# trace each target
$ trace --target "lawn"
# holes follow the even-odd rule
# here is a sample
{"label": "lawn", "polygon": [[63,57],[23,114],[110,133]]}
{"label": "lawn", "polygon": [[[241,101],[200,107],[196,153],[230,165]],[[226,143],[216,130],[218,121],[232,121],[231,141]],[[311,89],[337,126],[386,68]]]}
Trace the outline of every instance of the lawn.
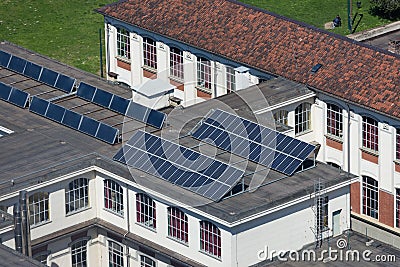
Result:
{"label": "lawn", "polygon": [[109,0],[19,0],[0,0],[0,40],[6,40],[65,63],[93,73],[99,73],[99,29],[101,28],[104,36],[103,16],[92,11],[96,8],[115,1]]}
{"label": "lawn", "polygon": [[[99,39],[98,32],[101,27],[104,36],[103,20],[102,16],[92,11],[101,6],[114,2],[114,0],[0,0],[0,40],[7,40],[70,65],[77,67],[90,72],[99,74]],[[275,13],[279,14],[323,28],[324,22],[330,22],[339,13],[344,25],[331,31],[344,35],[349,33],[347,26],[347,0],[242,0],[243,2],[267,9]],[[389,21],[368,15],[369,0],[362,0],[362,7],[359,12],[365,15],[356,31],[360,31],[389,23]],[[357,12],[356,0],[353,0],[354,12]]]}
{"label": "lawn", "polygon": [[[348,0],[240,0],[242,2],[262,8],[266,9],[272,12],[300,21],[302,21],[320,28],[324,28],[324,23],[332,21],[338,13],[342,19],[342,26],[329,31],[331,31],[343,35],[351,34],[348,28],[347,10]],[[364,15],[357,29],[357,32],[383,25],[390,23],[391,21],[379,18],[380,17],[373,16],[368,13],[370,0],[361,0],[361,7],[359,10],[356,5],[357,0],[352,0],[353,11],[353,15],[357,12]],[[356,24],[359,18],[357,18],[354,24]]]}

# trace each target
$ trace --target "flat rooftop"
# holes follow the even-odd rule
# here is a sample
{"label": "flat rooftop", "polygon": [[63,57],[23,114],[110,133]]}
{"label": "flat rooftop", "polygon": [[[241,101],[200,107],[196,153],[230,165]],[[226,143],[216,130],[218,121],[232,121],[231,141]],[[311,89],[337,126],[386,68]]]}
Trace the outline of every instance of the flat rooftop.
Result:
{"label": "flat rooftop", "polygon": [[2,244],[0,244],[0,266],[8,267],[12,266],[25,267],[45,267],[46,265],[39,262],[12,249]]}
{"label": "flat rooftop", "polygon": [[[165,126],[161,131],[134,120],[129,120],[111,111],[73,96],[62,98],[61,104],[69,108],[76,107],[76,111],[104,122],[115,125],[124,132],[123,143],[138,129],[143,129],[220,160],[245,169],[245,184],[253,180],[259,181],[260,188],[252,192],[246,192],[215,202],[158,178],[128,167],[112,160],[113,155],[121,148],[121,144],[111,145],[47,119],[3,101],[0,101],[0,125],[15,132],[0,138],[0,174],[0,195],[20,190],[29,185],[43,182],[91,166],[97,166],[143,185],[156,192],[180,201],[185,205],[195,206],[199,209],[228,222],[233,222],[276,206],[291,200],[311,194],[314,190],[314,181],[321,180],[327,187],[348,181],[353,177],[335,168],[319,162],[315,167],[295,174],[289,177],[199,141],[190,136],[190,132],[203,117],[212,109],[222,108],[228,111],[230,106],[238,115],[268,126],[272,121],[253,114],[245,104],[235,107],[241,94],[248,94],[252,89],[234,94],[211,100],[186,108],[166,109],[169,114]],[[96,76],[63,64],[8,43],[0,43],[0,49],[75,78],[124,97],[129,98],[131,93],[128,89],[112,84]],[[31,86],[34,81],[5,69],[0,69],[0,82],[7,83],[18,89],[27,90],[33,95],[36,87],[41,87],[45,85]],[[42,94],[56,89],[48,87],[37,92]],[[296,89],[299,94],[304,91]],[[292,91],[285,89],[286,94]],[[63,92],[53,92],[59,94]]]}

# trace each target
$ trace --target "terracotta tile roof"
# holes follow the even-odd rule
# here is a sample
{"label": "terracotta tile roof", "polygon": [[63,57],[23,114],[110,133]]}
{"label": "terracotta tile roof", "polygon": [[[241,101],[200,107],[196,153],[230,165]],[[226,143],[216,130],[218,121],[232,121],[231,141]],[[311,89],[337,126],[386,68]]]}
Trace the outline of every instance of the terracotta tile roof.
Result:
{"label": "terracotta tile roof", "polygon": [[[369,107],[383,113],[400,118],[400,57],[381,50],[326,31],[255,8],[234,1],[214,0],[126,0],[100,8],[98,12],[106,16],[112,17],[130,24],[210,52],[226,57],[243,64],[299,82],[320,90],[348,100],[360,105]],[[322,68],[316,73],[311,72],[312,67],[318,63],[323,64]]]}

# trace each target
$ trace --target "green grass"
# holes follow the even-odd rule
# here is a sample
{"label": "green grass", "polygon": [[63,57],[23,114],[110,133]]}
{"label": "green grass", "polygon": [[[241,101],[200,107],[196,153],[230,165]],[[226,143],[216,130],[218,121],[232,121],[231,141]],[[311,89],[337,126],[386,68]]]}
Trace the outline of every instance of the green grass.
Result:
{"label": "green grass", "polygon": [[34,51],[68,64],[93,73],[100,73],[99,60],[99,29],[101,28],[104,36],[104,30],[103,17],[92,10],[115,1],[109,0],[43,0],[0,0],[0,40],[6,40]]}
{"label": "green grass", "polygon": [[[338,27],[330,31],[343,35],[351,34],[348,28],[347,10],[348,0],[241,0],[241,2],[256,6],[287,17],[310,24],[323,29],[326,22],[330,22],[339,14],[342,19],[342,27]],[[390,23],[391,21],[379,18],[380,17],[373,16],[368,13],[370,0],[361,0],[362,5],[359,10],[356,5],[357,0],[352,0],[353,11],[353,15],[357,12],[364,15],[356,31],[357,32],[377,27]],[[356,19],[355,25],[358,20]]]}

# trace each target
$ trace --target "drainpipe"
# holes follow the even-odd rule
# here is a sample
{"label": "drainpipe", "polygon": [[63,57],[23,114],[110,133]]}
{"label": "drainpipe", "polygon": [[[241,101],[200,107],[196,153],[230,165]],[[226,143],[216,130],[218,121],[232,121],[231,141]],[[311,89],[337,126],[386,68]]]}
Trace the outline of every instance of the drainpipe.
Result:
{"label": "drainpipe", "polygon": [[130,231],[130,221],[129,202],[129,198],[128,194],[129,194],[128,184],[125,184],[127,189],[127,200],[126,202],[127,210],[126,214],[127,218],[127,231],[124,235],[123,237],[125,242],[127,252],[128,252],[126,256],[127,260],[127,267],[131,266],[130,265],[130,258],[129,247],[127,243],[128,243],[126,237],[127,235]]}
{"label": "drainpipe", "polygon": [[217,96],[217,64],[215,60],[214,62],[214,98],[218,97]]}
{"label": "drainpipe", "polygon": [[23,253],[28,256],[32,256],[31,254],[30,233],[30,228],[28,211],[27,206],[27,192],[24,190],[19,192],[19,203],[21,211],[21,221],[22,231],[23,249]]}
{"label": "drainpipe", "polygon": [[17,204],[14,204],[13,212],[14,218],[14,230],[15,246],[15,250],[21,253],[23,252],[22,237],[22,227],[21,223],[22,220],[21,215],[21,211],[19,203],[15,203]]}
{"label": "drainpipe", "polygon": [[[350,156],[350,123],[351,125],[350,118],[350,107],[348,103],[346,103],[347,107],[348,118],[347,125],[347,155],[347,162],[348,166],[347,170],[348,174],[348,179],[350,179],[350,161],[351,163]],[[350,232],[349,234],[350,231],[346,231],[348,232],[347,237],[347,242],[348,250],[350,247],[349,236]],[[349,217],[350,223],[349,221],[347,226],[351,231],[351,220]],[[349,206],[351,207],[351,201]],[[351,210],[350,211],[351,213]]]}

